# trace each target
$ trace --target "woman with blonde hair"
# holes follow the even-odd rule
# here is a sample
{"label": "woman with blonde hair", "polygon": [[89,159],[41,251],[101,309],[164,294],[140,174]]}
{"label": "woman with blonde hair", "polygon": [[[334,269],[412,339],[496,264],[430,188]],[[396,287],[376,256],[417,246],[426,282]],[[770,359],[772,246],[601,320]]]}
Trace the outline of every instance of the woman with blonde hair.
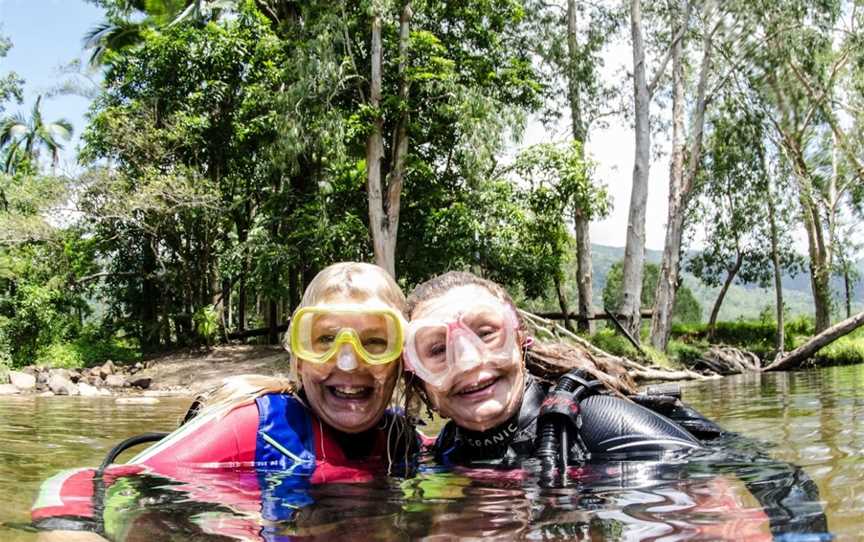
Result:
{"label": "woman with blonde hair", "polygon": [[[122,466],[107,467],[123,448],[117,447],[98,470],[77,471],[42,488],[53,494],[41,496],[31,513],[36,526],[52,529],[58,515],[64,516],[63,529],[75,525],[68,510],[80,504],[81,477],[102,481],[107,472],[122,468],[123,475],[146,472],[184,481],[196,478],[191,472],[244,468],[295,474],[308,479],[309,483],[367,481],[376,473],[388,473],[408,463],[416,449],[416,437],[402,416],[387,410],[400,374],[406,300],[398,285],[382,268],[365,263],[343,262],[324,268],[308,285],[300,305],[293,314],[285,342],[291,353],[291,378],[286,379],[251,375],[233,377],[203,399],[181,427]],[[230,497],[216,493],[206,497],[214,502]],[[82,530],[87,530],[95,518],[82,518]],[[99,505],[89,509],[92,514],[99,514]],[[38,506],[42,502],[51,502],[52,506]]]}

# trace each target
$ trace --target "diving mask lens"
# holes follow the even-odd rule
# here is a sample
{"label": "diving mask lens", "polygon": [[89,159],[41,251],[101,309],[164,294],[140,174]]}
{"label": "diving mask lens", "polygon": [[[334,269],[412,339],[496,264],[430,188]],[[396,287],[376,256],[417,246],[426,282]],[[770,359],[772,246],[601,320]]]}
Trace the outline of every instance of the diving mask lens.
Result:
{"label": "diving mask lens", "polygon": [[446,387],[450,377],[459,372],[480,364],[503,367],[519,360],[514,354],[518,322],[511,308],[482,305],[457,314],[449,320],[424,319],[411,322],[408,327],[405,353],[409,368],[428,384],[441,388]]}
{"label": "diving mask lens", "polygon": [[380,365],[389,363],[401,356],[403,340],[402,316],[394,310],[385,308],[373,309],[366,307],[340,306],[313,306],[299,309],[294,315],[290,328],[290,343],[292,352],[299,358],[312,363],[323,364],[341,355],[340,363],[345,363],[345,347],[351,348],[359,359],[370,365]]}

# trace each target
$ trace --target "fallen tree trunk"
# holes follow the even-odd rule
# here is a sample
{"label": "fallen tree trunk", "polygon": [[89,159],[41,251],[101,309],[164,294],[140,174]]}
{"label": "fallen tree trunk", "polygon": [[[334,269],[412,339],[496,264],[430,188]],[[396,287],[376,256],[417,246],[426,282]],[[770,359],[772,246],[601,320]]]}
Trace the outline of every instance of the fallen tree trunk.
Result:
{"label": "fallen tree trunk", "polygon": [[824,346],[864,325],[864,311],[836,324],[821,332],[799,347],[783,356],[776,359],[769,365],[762,370],[766,371],[787,370],[798,366]]}
{"label": "fallen tree trunk", "polygon": [[746,372],[757,372],[761,370],[761,364],[757,355],[751,352],[732,347],[719,345],[714,345],[696,361],[696,367],[703,367],[713,372],[723,375],[738,374]]}

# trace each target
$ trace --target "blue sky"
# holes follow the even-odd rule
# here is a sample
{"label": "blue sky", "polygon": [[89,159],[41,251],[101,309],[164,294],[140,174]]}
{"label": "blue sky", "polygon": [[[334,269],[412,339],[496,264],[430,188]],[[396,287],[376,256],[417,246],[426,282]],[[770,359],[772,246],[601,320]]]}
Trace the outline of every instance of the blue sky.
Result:
{"label": "blue sky", "polygon": [[[24,80],[25,101],[22,105],[8,104],[6,113],[29,110],[37,97],[62,81],[64,77],[58,73],[58,67],[76,59],[86,60],[87,55],[82,51],[82,39],[86,32],[103,19],[102,10],[82,0],[0,0],[0,33],[11,39],[13,46],[6,57],[0,60],[0,74],[15,70]],[[75,169],[75,147],[86,122],[85,116],[90,101],[76,96],[59,96],[48,100],[43,100],[43,112],[48,120],[54,120],[62,117],[72,122],[75,129],[75,140],[67,145],[62,158],[62,168],[70,172]]]}

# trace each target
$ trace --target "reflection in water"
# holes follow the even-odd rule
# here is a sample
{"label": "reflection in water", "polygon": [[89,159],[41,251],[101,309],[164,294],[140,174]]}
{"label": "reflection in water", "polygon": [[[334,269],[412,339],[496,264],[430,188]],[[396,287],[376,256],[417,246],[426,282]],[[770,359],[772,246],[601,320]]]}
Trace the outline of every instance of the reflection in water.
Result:
{"label": "reflection in water", "polygon": [[772,457],[801,466],[817,484],[828,518],[830,528],[839,540],[860,540],[861,512],[864,508],[864,469],[860,469],[860,459],[864,450],[864,364],[788,373],[740,375],[719,382],[685,388],[685,397],[709,417],[719,419],[727,429],[757,438],[765,443]]}
{"label": "reflection in water", "polygon": [[[722,450],[711,450],[677,463],[623,462],[588,465],[568,472],[571,483],[567,488],[542,488],[533,463],[524,470],[440,469],[428,467],[412,480],[384,479],[365,485],[336,484],[312,487],[274,474],[249,484],[255,473],[225,472],[199,476],[192,485],[139,475],[122,478],[106,490],[106,531],[116,540],[229,540],[450,539],[701,540],[771,540],[771,533],[817,527],[821,506],[806,497],[809,477],[818,484],[831,531],[842,541],[858,537],[858,515],[863,507],[862,476],[855,464],[862,451],[862,393],[864,366],[786,374],[742,376],[685,388],[684,398],[729,429],[768,443],[759,447],[772,457],[758,454],[749,439],[729,439]],[[0,510],[0,540],[33,541],[35,534],[9,526],[29,522],[29,510],[42,480],[64,468],[98,464],[105,452],[120,439],[144,430],[171,430],[186,407],[186,400],[150,405],[118,406],[111,399],[5,398],[0,402],[0,498],[12,505]],[[807,475],[789,468],[786,461],[804,466]]]}

